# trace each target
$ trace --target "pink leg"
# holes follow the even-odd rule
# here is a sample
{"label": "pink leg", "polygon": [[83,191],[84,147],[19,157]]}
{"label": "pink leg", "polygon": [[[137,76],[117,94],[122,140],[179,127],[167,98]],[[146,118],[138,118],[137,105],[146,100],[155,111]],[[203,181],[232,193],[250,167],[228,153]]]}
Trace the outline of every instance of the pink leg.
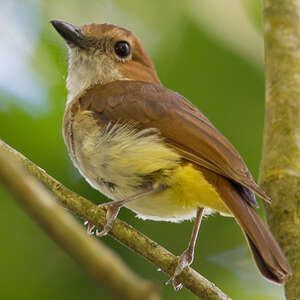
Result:
{"label": "pink leg", "polygon": [[195,221],[191,238],[188,247],[182,254],[179,258],[178,263],[173,275],[171,277],[166,283],[167,284],[172,283],[173,286],[175,290],[178,290],[182,288],[182,283],[177,284],[176,279],[176,277],[182,273],[182,271],[192,263],[194,258],[194,251],[198,234],[202,219],[204,210],[204,208],[198,208],[198,209]]}

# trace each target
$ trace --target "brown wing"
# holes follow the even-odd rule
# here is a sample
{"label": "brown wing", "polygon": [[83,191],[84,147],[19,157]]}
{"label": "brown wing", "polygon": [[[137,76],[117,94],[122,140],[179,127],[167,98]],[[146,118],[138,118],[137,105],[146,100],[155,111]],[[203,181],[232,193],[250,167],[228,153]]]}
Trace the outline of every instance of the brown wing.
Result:
{"label": "brown wing", "polygon": [[241,185],[237,185],[246,195],[245,200],[257,206],[253,192],[257,193],[259,196],[268,201],[270,200],[261,188],[256,184],[241,157],[232,145],[212,124],[198,109],[182,96],[170,90],[155,84],[137,81],[117,81],[104,85],[97,85],[87,90],[79,99],[81,109],[90,110],[98,113],[102,120],[114,122],[117,121],[135,121],[143,128],[157,128],[169,146],[178,151],[183,158],[196,164],[204,167],[214,172],[230,179]]}

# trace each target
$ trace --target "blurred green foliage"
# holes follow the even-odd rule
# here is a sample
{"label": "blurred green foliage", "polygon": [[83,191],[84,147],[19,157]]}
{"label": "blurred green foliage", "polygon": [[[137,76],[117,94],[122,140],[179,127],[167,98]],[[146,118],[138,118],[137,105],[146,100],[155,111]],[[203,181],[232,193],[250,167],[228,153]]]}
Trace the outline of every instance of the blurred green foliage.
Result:
{"label": "blurred green foliage", "polygon": [[249,18],[249,19],[254,25],[259,32],[262,32],[263,25],[262,24],[262,1],[260,0],[241,0],[245,7],[245,12],[248,14]]}
{"label": "blurred green foliage", "polygon": [[[1,26],[0,45],[0,137],[70,188],[97,203],[106,201],[104,197],[90,187],[79,175],[68,158],[61,134],[62,119],[66,98],[65,81],[67,73],[67,51],[61,39],[50,26],[49,20],[53,18],[62,19],[77,24],[108,21],[128,27],[138,35],[149,51],[164,85],[182,94],[198,106],[201,110],[239,150],[253,174],[257,179],[262,143],[264,108],[264,79],[262,69],[253,65],[246,58],[212,37],[184,8],[184,2],[162,1],[68,1],[14,0],[0,3],[0,22]],[[42,299],[112,299],[103,286],[98,286],[60,249],[56,246],[0,186],[0,226],[1,237],[0,260],[0,299]],[[268,300],[282,299],[282,291],[262,279],[252,263],[245,241],[239,228],[233,219],[215,215],[203,221],[193,267],[235,299]],[[192,228],[192,222],[176,224],[138,220],[130,211],[123,209],[119,217],[178,255],[186,248]],[[139,274],[154,281],[160,288],[164,299],[197,299],[188,290],[174,292],[171,287],[163,286],[168,277],[158,271],[148,262],[109,237],[101,239],[118,253],[129,266]],[[258,13],[252,10],[257,18]]]}

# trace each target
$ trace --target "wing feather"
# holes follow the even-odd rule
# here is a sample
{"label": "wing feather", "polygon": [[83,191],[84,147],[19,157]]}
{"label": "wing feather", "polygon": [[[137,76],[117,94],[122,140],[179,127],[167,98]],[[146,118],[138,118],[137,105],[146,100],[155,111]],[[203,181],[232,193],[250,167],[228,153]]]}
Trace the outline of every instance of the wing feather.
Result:
{"label": "wing feather", "polygon": [[168,146],[174,149],[185,159],[195,164],[206,168],[239,184],[247,189],[245,195],[248,193],[247,201],[251,204],[257,206],[253,191],[266,201],[270,201],[270,199],[259,186],[255,183],[242,158],[233,146],[212,124],[196,107],[181,95],[161,86],[151,83],[136,81],[116,81],[105,85],[97,85],[87,90],[84,94],[79,97],[81,108],[93,111],[101,118],[109,122],[124,121],[137,122],[141,128],[157,128],[160,132]]}

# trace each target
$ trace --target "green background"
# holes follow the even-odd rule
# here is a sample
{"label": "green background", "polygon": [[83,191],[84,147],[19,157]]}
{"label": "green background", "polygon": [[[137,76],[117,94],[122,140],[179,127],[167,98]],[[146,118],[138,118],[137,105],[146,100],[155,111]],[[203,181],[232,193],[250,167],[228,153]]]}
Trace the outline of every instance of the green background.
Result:
{"label": "green background", "polygon": [[[21,152],[68,187],[96,203],[106,201],[104,197],[90,187],[73,167],[66,152],[61,133],[62,119],[66,98],[65,80],[67,75],[67,51],[62,40],[48,23],[52,18],[63,19],[76,25],[93,22],[101,23],[106,21],[127,27],[138,35],[153,59],[160,77],[164,85],[182,94],[196,105],[236,147],[244,158],[252,174],[257,179],[261,155],[264,109],[264,81],[263,66],[255,63],[244,54],[219,39],[190,13],[193,1],[104,1],[98,0],[76,1],[0,0],[0,138]],[[45,234],[15,202],[9,194],[0,185],[0,299],[113,299],[103,286],[99,286]],[[241,231],[233,219],[225,218],[216,214],[205,219],[201,228],[193,267],[234,299],[282,299],[282,289],[267,282],[259,275],[252,261]],[[185,249],[192,230],[192,222],[177,224],[138,220],[131,211],[123,209],[118,216],[177,255]],[[128,266],[143,277],[155,281],[165,299],[197,299],[186,289],[177,292],[163,283],[169,278],[144,259],[118,243],[108,236],[101,239],[121,256]],[[259,0],[251,2],[244,0],[244,15],[256,30],[260,28]],[[231,14],[230,0],[224,14]],[[222,22],[221,18],[214,22]]]}

